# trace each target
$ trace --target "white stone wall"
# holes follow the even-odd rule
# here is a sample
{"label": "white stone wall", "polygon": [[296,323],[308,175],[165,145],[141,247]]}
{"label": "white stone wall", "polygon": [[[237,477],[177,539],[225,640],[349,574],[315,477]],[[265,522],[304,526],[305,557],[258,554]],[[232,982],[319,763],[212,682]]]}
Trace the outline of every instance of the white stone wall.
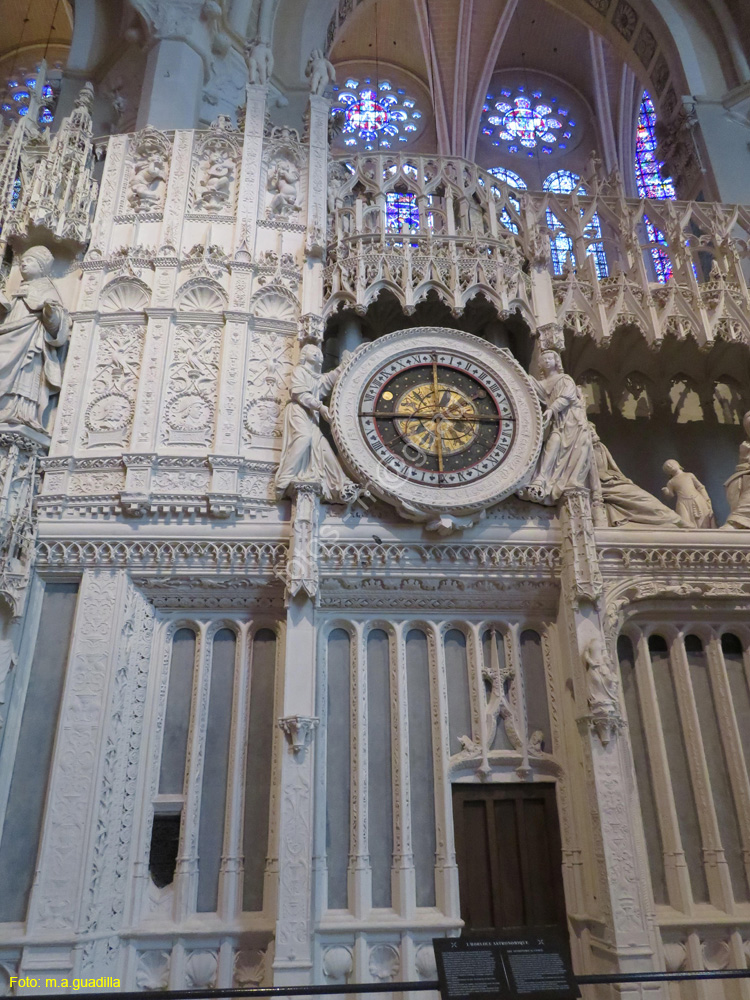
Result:
{"label": "white stone wall", "polygon": [[[324,319],[340,304],[362,310],[386,287],[396,288],[407,313],[433,287],[458,311],[480,289],[503,319],[517,308],[541,343],[561,345],[563,323],[607,338],[623,316],[633,316],[658,340],[674,315],[685,316],[709,342],[726,319],[744,339],[744,264],[728,252],[710,304],[687,308],[694,274],[685,260],[677,292],[650,288],[640,247],[631,240],[628,275],[586,285],[573,274],[553,283],[538,221],[546,206],[529,198],[519,210],[478,171],[438,158],[419,158],[418,170],[453,186],[442,232],[397,241],[382,229],[383,163],[373,156],[328,190],[327,102],[311,97],[308,139],[265,124],[265,89],[250,86],[244,134],[221,124],[206,132],[144,130],[110,139],[89,250],[64,281],[74,328],[39,504],[36,565],[0,761],[0,817],[5,807],[22,704],[20,681],[31,670],[40,593],[45,581],[81,579],[36,868],[26,922],[0,926],[0,967],[36,976],[117,975],[129,989],[433,978],[430,937],[460,929],[450,796],[451,781],[554,781],[558,791],[566,897],[578,971],[663,969],[688,944],[691,964],[719,962],[727,944],[727,963],[738,963],[750,937],[749,904],[714,895],[710,908],[654,905],[624,705],[617,703],[605,722],[591,711],[584,653],[597,638],[612,644],[625,620],[659,611],[675,624],[731,620],[749,611],[745,577],[750,556],[743,533],[594,528],[586,495],[575,494],[558,513],[511,499],[459,536],[432,536],[380,505],[345,513],[310,496],[276,503],[272,486],[290,374],[301,340],[321,340]],[[249,636],[267,626],[278,636],[269,815],[262,911],[242,910],[243,732],[252,677]],[[211,676],[210,637],[225,626],[237,633],[236,700],[231,721],[225,837],[217,912],[196,913],[201,778]],[[199,635],[189,731],[180,846],[173,888],[157,893],[148,874],[149,835],[156,806],[172,635],[188,625]],[[394,828],[391,908],[371,908],[367,838],[365,635],[376,627],[388,634]],[[352,636],[350,746],[337,748],[351,760],[348,910],[332,912],[326,902],[326,636],[336,626]],[[428,636],[437,858],[435,907],[417,907],[409,820],[408,681],[403,639],[411,626]],[[450,628],[466,634],[471,727],[461,753],[447,746],[447,693],[441,639]],[[544,751],[528,731],[517,637],[528,626],[542,637],[550,729]],[[488,623],[502,632],[510,685],[506,709],[519,745],[499,753],[488,738],[502,707],[486,701],[481,636]],[[310,594],[285,595],[294,528],[315,565]],[[604,188],[596,197],[627,245],[637,220],[624,230],[629,204]],[[750,801],[746,772],[735,766],[733,778],[741,804]],[[515,213],[518,241],[501,228],[502,210]],[[714,823],[702,850],[718,851]],[[353,181],[373,188],[367,208]],[[572,232],[580,223],[580,205],[567,215]]]}

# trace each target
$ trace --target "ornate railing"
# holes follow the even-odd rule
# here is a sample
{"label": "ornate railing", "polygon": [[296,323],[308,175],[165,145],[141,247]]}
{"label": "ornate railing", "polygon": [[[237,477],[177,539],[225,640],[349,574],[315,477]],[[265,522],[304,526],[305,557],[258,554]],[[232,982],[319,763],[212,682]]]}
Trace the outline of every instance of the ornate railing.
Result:
{"label": "ornate railing", "polygon": [[627,199],[619,176],[602,177],[594,174],[585,180],[587,195],[516,191],[473,163],[456,158],[401,154],[369,154],[332,160],[329,182],[329,233],[326,278],[327,311],[343,307],[363,311],[384,288],[392,292],[408,311],[433,288],[456,313],[481,292],[503,312],[516,309],[533,313],[534,325],[556,322],[577,333],[605,339],[621,326],[635,326],[653,343],[670,334],[708,344],[717,339],[750,341],[750,207],[712,203]]}

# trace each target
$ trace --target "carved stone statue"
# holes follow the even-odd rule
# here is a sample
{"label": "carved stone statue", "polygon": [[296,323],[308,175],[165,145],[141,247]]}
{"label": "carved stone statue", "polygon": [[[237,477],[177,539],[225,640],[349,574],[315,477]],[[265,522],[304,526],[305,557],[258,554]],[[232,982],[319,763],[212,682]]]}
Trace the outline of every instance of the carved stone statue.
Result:
{"label": "carved stone statue", "polygon": [[548,350],[541,353],[540,362],[543,374],[541,380],[531,379],[544,408],[543,421],[545,438],[532,481],[518,493],[524,499],[548,505],[556,504],[566,489],[585,487],[589,485],[592,457],[592,443],[585,403],[572,377],[563,372],[560,358],[557,352]]}
{"label": "carved stone statue", "polygon": [[676,501],[676,511],[679,517],[690,527],[703,528],[713,528],[717,527],[710,498],[704,487],[692,473],[686,472],[676,460],[670,459],[663,464],[663,471],[670,477],[667,485],[661,490],[665,496],[674,496]]}
{"label": "carved stone statue", "polygon": [[598,437],[594,425],[590,424],[596,475],[601,496],[606,512],[609,526],[616,527],[631,523],[641,525],[687,527],[678,514],[627,478],[618,467],[611,454]]}
{"label": "carved stone statue", "polygon": [[585,648],[583,653],[587,674],[587,698],[589,709],[594,717],[611,716],[619,715],[619,681],[616,673],[611,665],[604,641],[601,637],[593,637]]}
{"label": "carved stone statue", "polygon": [[724,527],[743,529],[750,529],[750,411],[743,418],[743,426],[747,439],[740,444],[738,462],[734,474],[724,483],[730,507],[730,514]]}
{"label": "carved stone statue", "polygon": [[129,186],[128,201],[133,211],[137,213],[150,211],[160,205],[167,180],[167,167],[164,158],[157,151],[146,149],[139,153],[133,168],[133,175]]}
{"label": "carved stone statue", "polygon": [[336,75],[334,67],[325,57],[321,49],[314,49],[311,53],[305,71],[305,76],[308,81],[311,94],[322,96],[329,84],[335,83]]}
{"label": "carved stone statue", "polygon": [[219,211],[227,206],[230,198],[234,173],[234,164],[230,154],[219,149],[215,149],[210,152],[208,160],[203,164],[199,204],[203,207],[213,211]]}
{"label": "carved stone statue", "polygon": [[266,85],[270,80],[273,70],[274,60],[272,51],[268,42],[257,37],[245,47],[245,57],[248,69],[249,83],[256,85]]}
{"label": "carved stone statue", "polygon": [[23,281],[10,301],[0,292],[0,308],[6,315],[0,327],[0,423],[24,425],[36,431],[47,433],[45,425],[50,397],[59,392],[62,381],[63,351],[69,335],[68,315],[55,286],[49,276],[55,259],[47,247],[37,246],[27,250],[20,259],[20,270]]}
{"label": "carved stone statue", "polygon": [[299,198],[299,171],[296,165],[287,159],[280,159],[270,167],[267,180],[267,189],[273,196],[269,208],[270,213],[276,215],[289,215],[300,211]]}
{"label": "carved stone statue", "polygon": [[330,502],[348,502],[358,495],[359,489],[345,474],[332,448],[320,430],[320,416],[329,421],[329,409],[321,400],[331,392],[339,373],[339,368],[321,375],[323,359],[322,351],[317,345],[307,344],[301,350],[298,362],[292,374],[290,386],[290,399],[284,411],[281,458],[275,481],[276,495],[282,498],[295,483],[319,483],[322,487],[322,500]]}

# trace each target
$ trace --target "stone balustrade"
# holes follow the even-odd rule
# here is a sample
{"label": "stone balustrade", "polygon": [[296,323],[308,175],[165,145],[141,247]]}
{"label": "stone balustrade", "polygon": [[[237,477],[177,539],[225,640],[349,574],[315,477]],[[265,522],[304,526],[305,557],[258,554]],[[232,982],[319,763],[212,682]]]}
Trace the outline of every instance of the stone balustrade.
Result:
{"label": "stone balustrade", "polygon": [[617,175],[584,179],[586,194],[516,191],[473,163],[454,157],[371,153],[332,160],[329,179],[329,246],[325,273],[326,313],[345,307],[362,313],[382,291],[390,291],[408,313],[433,290],[457,316],[474,296],[480,293],[495,305],[501,318],[519,310],[532,329],[551,323],[604,342],[620,327],[637,327],[650,344],[669,336],[692,337],[703,346],[719,339],[750,342],[750,207],[698,202],[628,199]]}

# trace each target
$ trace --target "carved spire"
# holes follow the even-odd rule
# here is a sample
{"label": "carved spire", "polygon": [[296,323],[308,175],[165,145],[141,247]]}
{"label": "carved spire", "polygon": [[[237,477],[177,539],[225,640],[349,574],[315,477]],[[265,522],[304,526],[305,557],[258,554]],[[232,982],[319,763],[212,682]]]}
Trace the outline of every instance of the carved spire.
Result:
{"label": "carved spire", "polygon": [[94,95],[92,83],[86,83],[79,93],[72,112],[64,119],[45,156],[36,163],[29,183],[23,187],[18,202],[8,222],[8,236],[25,237],[31,228],[46,230],[54,238],[69,241],[78,247],[85,246],[89,239],[91,223],[99,187],[93,179],[92,111]]}

